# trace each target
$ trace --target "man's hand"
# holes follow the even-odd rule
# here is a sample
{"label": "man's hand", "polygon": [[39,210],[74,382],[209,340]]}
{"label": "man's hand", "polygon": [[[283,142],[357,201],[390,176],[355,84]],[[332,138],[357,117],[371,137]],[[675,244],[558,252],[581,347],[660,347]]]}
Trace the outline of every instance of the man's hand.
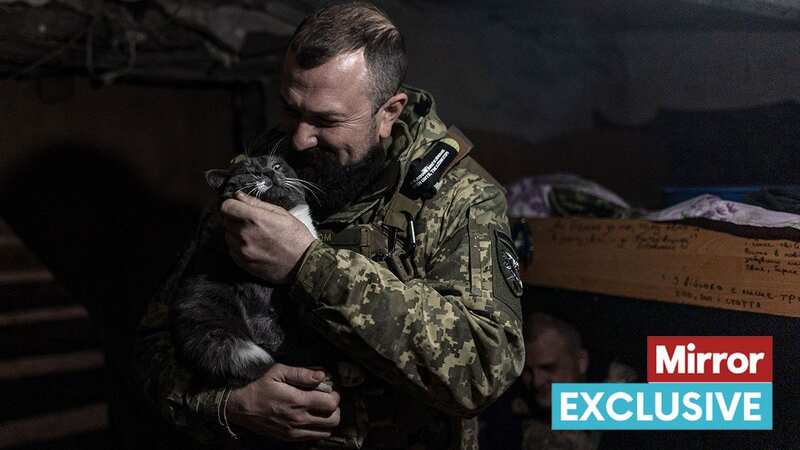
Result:
{"label": "man's hand", "polygon": [[225,220],[225,237],[230,254],[236,264],[253,275],[271,283],[282,284],[290,282],[289,276],[314,238],[305,225],[281,207],[267,203],[238,192],[235,199],[229,199],[222,203],[221,211]]}
{"label": "man's hand", "polygon": [[326,393],[314,390],[325,377],[322,371],[275,364],[259,379],[232,392],[227,404],[226,415],[231,422],[259,434],[265,434],[282,440],[295,441],[316,440],[331,436],[331,430],[339,424],[340,417],[339,402],[340,398],[337,392]]}

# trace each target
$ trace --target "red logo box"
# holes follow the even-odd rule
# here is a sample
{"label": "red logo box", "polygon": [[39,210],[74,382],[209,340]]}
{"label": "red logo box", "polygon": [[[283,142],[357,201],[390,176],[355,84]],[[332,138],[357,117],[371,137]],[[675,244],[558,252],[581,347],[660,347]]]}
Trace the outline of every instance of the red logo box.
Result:
{"label": "red logo box", "polygon": [[772,382],[772,371],[773,357],[771,336],[647,336],[647,382]]}

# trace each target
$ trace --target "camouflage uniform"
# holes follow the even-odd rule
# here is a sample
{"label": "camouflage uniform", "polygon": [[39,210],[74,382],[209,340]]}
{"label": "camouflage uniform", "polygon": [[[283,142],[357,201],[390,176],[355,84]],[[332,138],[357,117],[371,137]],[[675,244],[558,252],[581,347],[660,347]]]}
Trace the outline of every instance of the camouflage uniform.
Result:
{"label": "camouflage uniform", "polygon": [[[367,376],[350,383],[342,382],[343,421],[356,422],[355,428],[366,427],[363,448],[466,449],[477,448],[477,425],[474,416],[513,382],[522,370],[524,355],[519,306],[520,286],[516,285],[513,252],[508,233],[504,190],[471,158],[464,159],[444,175],[435,197],[419,202],[415,222],[416,246],[412,248],[414,267],[412,279],[402,281],[383,260],[385,244],[356,248],[341,245],[337,238],[316,240],[306,251],[288,295],[308,312],[310,326],[341,352],[339,358],[349,362],[338,367],[363,368]],[[341,236],[342,230],[381,229],[411,161],[425,154],[432,142],[445,137],[446,129],[436,115],[430,94],[405,87],[410,102],[384,145],[394,162],[374,191],[317,225],[320,230],[332,230],[328,235]],[[162,294],[152,303],[142,324],[137,354],[144,388],[170,422],[204,433],[203,420],[216,421],[217,390],[193,390],[189,374],[175,361],[167,325],[167,298]]]}

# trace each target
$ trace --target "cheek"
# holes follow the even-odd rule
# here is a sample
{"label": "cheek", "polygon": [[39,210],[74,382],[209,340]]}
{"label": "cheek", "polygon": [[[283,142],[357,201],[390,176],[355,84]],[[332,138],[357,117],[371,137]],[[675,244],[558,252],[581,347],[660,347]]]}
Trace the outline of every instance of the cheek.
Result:
{"label": "cheek", "polygon": [[318,145],[330,151],[334,152],[338,161],[342,165],[347,165],[359,160],[370,146],[368,136],[353,132],[355,130],[336,130],[331,129],[321,131],[318,135]]}
{"label": "cheek", "polygon": [[577,381],[578,377],[577,368],[573,366],[559,368],[557,375],[556,376],[559,381],[568,382],[572,382]]}

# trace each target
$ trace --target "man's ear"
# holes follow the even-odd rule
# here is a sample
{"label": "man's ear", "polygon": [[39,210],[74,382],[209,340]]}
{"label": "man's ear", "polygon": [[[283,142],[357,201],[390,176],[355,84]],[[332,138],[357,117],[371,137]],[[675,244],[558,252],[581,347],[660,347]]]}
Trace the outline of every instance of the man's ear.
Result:
{"label": "man's ear", "polygon": [[224,169],[212,169],[206,171],[205,174],[206,180],[209,186],[213,188],[214,190],[219,191],[225,182],[229,175],[229,171]]}
{"label": "man's ear", "polygon": [[391,131],[394,124],[398,119],[408,101],[407,95],[403,92],[399,92],[386,101],[379,111],[378,114],[378,126],[380,138],[387,138],[391,135]]}
{"label": "man's ear", "polygon": [[585,375],[588,369],[589,361],[589,356],[588,352],[584,349],[580,349],[578,352],[578,367],[581,375]]}

